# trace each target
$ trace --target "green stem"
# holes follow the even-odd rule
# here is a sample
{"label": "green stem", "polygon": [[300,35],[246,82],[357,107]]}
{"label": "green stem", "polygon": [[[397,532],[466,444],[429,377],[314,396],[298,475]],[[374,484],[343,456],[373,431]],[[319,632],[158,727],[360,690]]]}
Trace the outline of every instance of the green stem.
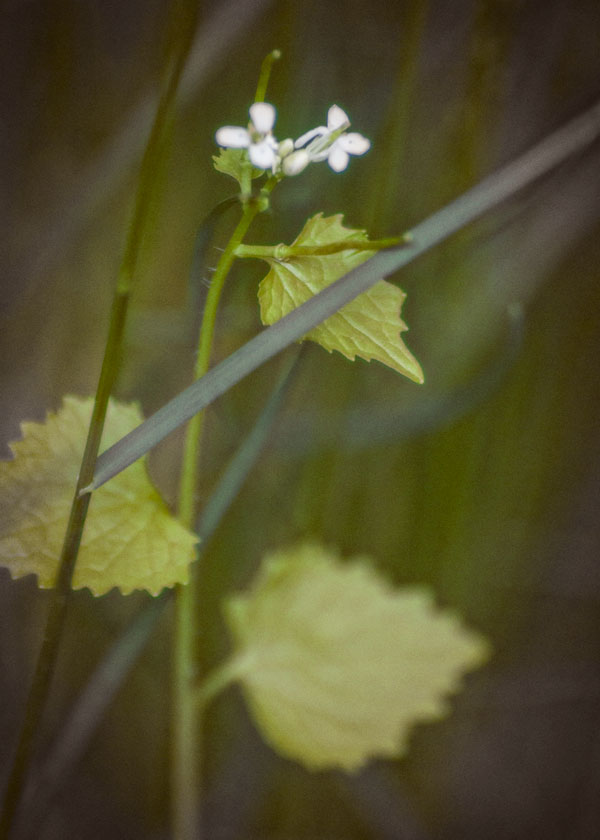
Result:
{"label": "green stem", "polygon": [[[189,584],[176,587],[173,675],[173,731],[171,765],[172,815],[173,840],[198,840],[201,836],[201,818],[199,806],[201,787],[200,754],[200,723],[191,688],[198,665],[195,616],[197,607],[195,597],[198,563],[191,568]],[[202,377],[208,369],[213,340],[217,310],[225,280],[236,256],[236,251],[256,215],[264,209],[266,199],[277,182],[277,178],[271,178],[264,186],[260,196],[244,204],[242,216],[227,245],[215,270],[205,304],[200,331],[197,357],[194,374],[196,379]],[[199,456],[205,412],[200,412],[190,420],[186,432],[179,492],[179,519],[186,527],[193,528],[196,506],[196,492]]]}
{"label": "green stem", "polygon": [[238,681],[248,670],[250,664],[248,660],[241,657],[235,657],[216,667],[204,680],[200,685],[192,690],[192,701],[197,711],[203,710],[211,701],[227,687],[234,682]]}
{"label": "green stem", "polygon": [[55,586],[51,593],[44,634],[25,709],[23,722],[13,764],[5,792],[0,825],[0,839],[9,837],[26,780],[33,751],[34,742],[48,697],[60,645],[75,566],[91,497],[90,493],[79,493],[92,482],[109,399],[117,376],[123,343],[124,330],[131,289],[143,234],[147,224],[150,199],[156,180],[157,164],[161,154],[165,129],[174,103],[179,82],[192,43],[196,26],[197,10],[195,3],[190,5],[188,28],[175,61],[167,76],[141,166],[133,213],[112,306],[107,341],[84,453],[71,508],[58,568]]}
{"label": "green stem", "polygon": [[368,251],[375,252],[386,248],[397,247],[403,244],[409,245],[413,240],[409,233],[404,235],[377,240],[354,240],[350,239],[324,245],[311,246],[305,245],[293,245],[289,246],[282,244],[271,246],[247,245],[241,244],[237,247],[235,256],[239,258],[254,258],[284,260],[293,257],[329,255],[346,251]]}
{"label": "green stem", "polygon": [[273,49],[263,60],[260,71],[259,78],[255,95],[254,102],[263,102],[265,97],[273,63],[281,58],[281,51],[278,49]]}

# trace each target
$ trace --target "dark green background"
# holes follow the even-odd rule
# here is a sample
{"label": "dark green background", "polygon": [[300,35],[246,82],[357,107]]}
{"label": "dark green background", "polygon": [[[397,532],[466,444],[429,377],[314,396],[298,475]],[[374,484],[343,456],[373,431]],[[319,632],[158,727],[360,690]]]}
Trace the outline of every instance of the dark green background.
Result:
{"label": "dark green background", "polygon": [[[214,704],[206,726],[205,817],[210,840],[481,840],[587,840],[600,836],[600,671],[599,446],[600,178],[597,146],[394,278],[408,294],[403,314],[411,329],[405,339],[424,367],[427,382],[418,387],[378,364],[348,361],[310,345],[268,449],[204,555],[202,645],[204,666],[217,662],[228,648],[218,605],[225,594],[247,584],[265,551],[308,536],[339,546],[344,554],[369,553],[394,582],[429,584],[442,605],[456,609],[492,642],[496,654],[485,668],[469,677],[449,719],[414,731],[409,756],[397,762],[375,762],[359,775],[312,774],[276,756],[260,740],[235,689]],[[600,93],[600,8],[596,0],[405,2],[239,2],[205,3],[144,247],[117,396],[140,401],[147,415],[190,382],[198,312],[185,304],[195,233],[205,213],[236,186],[210,168],[216,127],[245,122],[262,57],[275,46],[282,50],[267,97],[278,107],[277,137],[296,136],[325,120],[327,108],[337,102],[374,145],[341,176],[317,165],[276,190],[271,213],[257,220],[248,242],[291,241],[312,212],[344,212],[347,223],[381,237],[407,228],[592,104]],[[93,393],[140,159],[164,60],[179,36],[168,2],[10,1],[4,5],[0,35],[2,86],[3,261],[0,348],[1,437],[4,457],[22,419],[40,419],[68,393]],[[166,615],[39,836],[49,838],[167,838],[167,764],[170,613]],[[94,666],[147,596],[93,598],[83,591],[75,595],[41,749],[47,745]],[[1,746],[7,766],[42,628],[46,599],[29,578],[13,583],[4,571],[0,577]],[[203,499],[266,399],[279,365],[276,359],[211,407],[202,466]],[[222,306],[215,356],[223,357],[260,329],[255,295],[261,264],[243,263],[231,277]],[[170,502],[175,500],[182,434],[175,434],[152,454],[152,472]],[[523,306],[523,325],[510,322],[507,306]],[[223,219],[215,243],[225,241],[232,217]],[[219,257],[209,249],[207,269]]]}

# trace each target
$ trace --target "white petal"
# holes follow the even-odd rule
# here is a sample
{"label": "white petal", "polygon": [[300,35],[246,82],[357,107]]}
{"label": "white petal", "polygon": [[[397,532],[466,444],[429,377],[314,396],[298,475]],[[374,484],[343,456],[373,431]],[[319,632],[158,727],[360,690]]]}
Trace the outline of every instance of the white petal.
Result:
{"label": "white petal", "polygon": [[368,151],[371,145],[370,141],[358,133],[351,133],[340,136],[338,140],[340,147],[350,154],[355,155],[361,155]]}
{"label": "white petal", "polygon": [[297,175],[306,168],[310,161],[308,154],[304,149],[296,151],[285,157],[282,163],[282,168],[285,175],[290,176]]}
{"label": "white petal", "polygon": [[262,134],[266,134],[271,131],[274,125],[276,116],[276,111],[273,105],[263,102],[253,103],[249,110],[251,121],[258,132]]}
{"label": "white petal", "polygon": [[262,169],[267,169],[272,167],[275,162],[277,156],[271,144],[266,140],[256,144],[251,144],[249,148],[249,154],[250,160],[255,167]]}
{"label": "white petal", "polygon": [[349,160],[349,156],[345,150],[341,146],[337,140],[329,150],[328,161],[329,166],[336,172],[341,172],[347,167]]}
{"label": "white petal", "polygon": [[310,149],[311,148],[307,149],[310,157],[311,161],[318,162],[326,160],[329,156],[331,151],[331,147],[329,146],[323,150],[316,152]]}
{"label": "white petal", "polygon": [[327,122],[329,131],[333,131],[345,125],[349,127],[350,122],[348,117],[344,111],[338,106],[334,104],[328,109],[328,118]]}
{"label": "white petal", "polygon": [[245,128],[233,126],[224,126],[217,130],[215,137],[216,141],[219,146],[231,148],[244,148],[249,146],[250,142],[250,137],[248,132]]}
{"label": "white petal", "polygon": [[294,144],[296,148],[306,145],[309,141],[318,136],[328,134],[328,129],[324,126],[320,126],[311,130],[302,135],[296,140]]}

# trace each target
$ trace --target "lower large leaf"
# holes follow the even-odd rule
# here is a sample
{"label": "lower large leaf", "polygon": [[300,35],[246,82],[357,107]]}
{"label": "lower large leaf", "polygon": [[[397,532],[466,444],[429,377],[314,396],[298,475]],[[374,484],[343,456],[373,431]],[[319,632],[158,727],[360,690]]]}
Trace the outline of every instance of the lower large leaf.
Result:
{"label": "lower large leaf", "polygon": [[409,731],[415,723],[441,717],[450,710],[445,696],[459,689],[461,674],[483,662],[489,647],[481,637],[465,628],[454,614],[436,609],[428,592],[420,588],[393,589],[375,570],[368,558],[357,558],[345,564],[332,552],[311,543],[268,555],[251,593],[229,598],[225,615],[236,642],[236,653],[229,668],[241,681],[258,726],[275,749],[313,769],[340,768],[354,771],[374,756],[399,756],[406,750]]}

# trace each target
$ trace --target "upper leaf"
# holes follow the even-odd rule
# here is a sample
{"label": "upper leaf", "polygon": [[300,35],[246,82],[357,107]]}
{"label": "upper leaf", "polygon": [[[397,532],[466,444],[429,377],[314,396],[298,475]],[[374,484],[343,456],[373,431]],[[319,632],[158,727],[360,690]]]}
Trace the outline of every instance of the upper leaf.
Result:
{"label": "upper leaf", "polygon": [[[0,464],[0,561],[16,577],[36,573],[39,586],[46,589],[54,586],[62,545],[94,400],[67,396],[57,414],[49,413],[45,423],[22,422],[23,439],[10,445],[15,459]],[[94,493],[91,500],[73,581],[73,589],[87,587],[98,596],[117,586],[125,595],[135,589],[145,589],[156,595],[165,587],[187,582],[189,562],[193,561],[196,538],[174,518],[150,480],[145,460],[138,461]],[[143,421],[139,407],[110,400],[102,443],[109,446]]]}
{"label": "upper leaf", "polygon": [[[337,350],[352,361],[357,355],[369,361],[375,359],[403,374],[415,382],[423,383],[423,375],[420,365],[405,345],[399,334],[408,328],[399,316],[405,294],[393,284],[381,280],[305,335],[305,339],[315,341],[329,351]],[[345,250],[334,254],[311,256],[291,256],[284,260],[265,258],[272,268],[259,285],[258,295],[262,322],[266,325],[273,324],[321,290],[372,256],[370,251]],[[321,246],[351,240],[370,241],[364,231],[343,227],[341,214],[325,217],[320,213],[307,221],[303,229],[292,245]]]}
{"label": "upper leaf", "polygon": [[215,169],[234,178],[242,186],[245,169],[249,167],[251,179],[255,179],[264,174],[263,170],[257,168],[251,165],[248,159],[248,153],[246,149],[236,148],[221,148],[218,155],[212,155]]}
{"label": "upper leaf", "polygon": [[484,639],[465,629],[453,614],[436,610],[427,591],[414,588],[395,590],[375,571],[367,557],[343,564],[334,553],[309,543],[267,556],[251,592],[229,598],[225,614],[237,646],[232,670],[241,681],[259,728],[275,749],[313,769],[338,767],[355,771],[374,756],[400,756],[406,749],[409,730],[416,722],[441,717],[450,710],[444,696],[459,689],[461,673],[482,663],[489,649]]}

